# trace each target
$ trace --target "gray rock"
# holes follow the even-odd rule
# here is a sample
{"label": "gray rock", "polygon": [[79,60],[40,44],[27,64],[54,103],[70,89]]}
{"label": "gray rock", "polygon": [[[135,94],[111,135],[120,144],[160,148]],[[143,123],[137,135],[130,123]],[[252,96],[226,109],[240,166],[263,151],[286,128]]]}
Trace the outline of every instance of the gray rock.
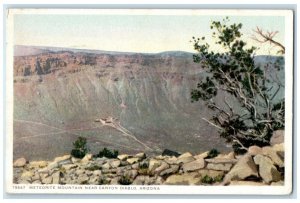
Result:
{"label": "gray rock", "polygon": [[86,154],[81,161],[82,163],[86,163],[90,161],[91,160],[92,160],[93,155],[91,154]]}
{"label": "gray rock", "polygon": [[20,158],[16,160],[13,164],[14,167],[24,167],[25,166],[27,161],[26,160],[25,158]]}
{"label": "gray rock", "polygon": [[141,158],[134,157],[132,158],[128,158],[127,161],[128,163],[132,165],[132,164],[137,163],[140,159]]}
{"label": "gray rock", "polygon": [[67,164],[62,166],[64,167],[62,168],[65,168],[65,170],[70,170],[78,167],[78,165],[74,164]]}
{"label": "gray rock", "polygon": [[135,157],[140,159],[138,160],[142,160],[146,158],[146,154],[142,152],[143,153],[139,153],[134,156]]}
{"label": "gray rock", "polygon": [[21,178],[22,180],[31,181],[33,176],[34,176],[34,172],[30,171],[24,171],[21,176]]}
{"label": "gray rock", "polygon": [[87,184],[89,180],[89,177],[85,174],[82,175],[78,177],[78,182],[81,184]]}
{"label": "gray rock", "polygon": [[279,144],[284,143],[284,137],[285,131],[283,130],[276,130],[278,131],[274,131],[271,138],[270,137],[270,142],[271,146],[276,145],[274,144]]}
{"label": "gray rock", "polygon": [[189,157],[178,157],[177,162],[176,160],[176,164],[183,164],[194,161],[196,159],[192,156],[187,156]]}
{"label": "gray rock", "polygon": [[149,171],[153,171],[158,167],[161,165],[162,161],[161,160],[151,159],[149,161]]}
{"label": "gray rock", "polygon": [[232,180],[243,180],[250,176],[254,177],[258,177],[257,167],[254,162],[251,155],[247,154],[243,156],[242,156],[229,172],[227,174],[224,178],[223,184],[227,184]]}
{"label": "gray rock", "polygon": [[224,173],[226,172],[222,171],[211,170],[205,169],[201,169],[197,171],[201,176],[202,177],[208,176],[214,178],[221,176],[224,176]]}
{"label": "gray rock", "polygon": [[178,165],[170,165],[170,168],[166,169],[162,171],[161,170],[160,176],[163,176],[176,173],[178,171],[179,167]]}
{"label": "gray rock", "polygon": [[230,163],[208,163],[206,168],[208,169],[222,171],[230,171],[230,170],[232,166],[232,164]]}
{"label": "gray rock", "polygon": [[136,179],[134,178],[138,175],[138,171],[136,170],[128,170],[130,171],[125,171],[124,174],[125,177],[129,177],[131,179]]}
{"label": "gray rock", "polygon": [[122,161],[126,160],[129,156],[128,154],[120,154],[122,155],[118,155],[117,158]]}
{"label": "gray rock", "polygon": [[109,163],[106,163],[101,166],[102,168],[102,169],[106,170],[105,169],[107,170],[111,168],[109,167],[111,167]]}
{"label": "gray rock", "polygon": [[111,185],[119,185],[119,183],[120,177],[118,176],[113,178],[112,178],[110,182]]}
{"label": "gray rock", "polygon": [[167,163],[170,164],[176,164],[177,160],[177,157],[173,156],[171,157],[167,157],[163,160]]}
{"label": "gray rock", "polygon": [[132,185],[148,185],[150,181],[150,177],[148,176],[140,175],[136,177],[133,182]]}
{"label": "gray rock", "polygon": [[208,156],[209,152],[210,151],[207,151],[205,152],[194,156],[195,159],[202,159],[200,158],[204,159]]}
{"label": "gray rock", "polygon": [[49,170],[51,170],[58,167],[58,165],[59,167],[58,162],[55,161],[50,163],[49,164],[46,169]]}
{"label": "gray rock", "polygon": [[248,149],[248,154],[253,155],[251,156],[256,156],[258,154],[262,154],[262,148],[254,145],[255,146],[250,146]]}
{"label": "gray rock", "polygon": [[167,178],[167,180],[162,184],[169,185],[199,185],[201,182],[201,177],[197,172],[194,172],[190,173],[185,173],[181,175],[172,175]]}
{"label": "gray rock", "polygon": [[52,184],[52,180],[53,180],[52,176],[48,176],[48,177],[42,179],[42,183],[45,184]]}
{"label": "gray rock", "polygon": [[259,164],[259,173],[263,180],[267,183],[280,181],[281,179],[281,174],[278,172],[271,159],[262,155],[259,154],[254,157],[254,161],[258,166]]}
{"label": "gray rock", "polygon": [[88,182],[89,184],[94,185],[98,185],[99,183],[100,177],[98,176],[94,176],[90,177],[90,178]]}
{"label": "gray rock", "polygon": [[101,176],[102,174],[101,170],[95,170],[94,172],[93,170],[93,175],[96,176]]}
{"label": "gray rock", "polygon": [[36,180],[31,183],[33,184],[41,184],[43,183],[39,180]]}
{"label": "gray rock", "polygon": [[200,158],[196,160],[191,162],[185,163],[182,167],[183,171],[186,172],[194,171],[200,169],[204,168],[206,164],[205,163],[204,159],[202,158]]}

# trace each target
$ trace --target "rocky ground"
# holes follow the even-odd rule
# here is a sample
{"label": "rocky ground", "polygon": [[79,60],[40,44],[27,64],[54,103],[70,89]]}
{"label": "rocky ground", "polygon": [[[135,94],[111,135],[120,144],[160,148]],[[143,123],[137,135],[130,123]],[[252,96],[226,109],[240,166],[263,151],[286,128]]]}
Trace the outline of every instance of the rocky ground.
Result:
{"label": "rocky ground", "polygon": [[134,155],[122,154],[116,158],[110,159],[105,157],[99,158],[95,157],[91,154],[87,154],[83,159],[78,159],[68,155],[57,157],[52,162],[44,161],[28,161],[23,158],[17,159],[14,163],[14,183],[23,184],[81,184],[100,185],[104,184],[117,185],[220,185],[284,185],[284,144],[276,142],[269,146],[263,147],[251,146],[246,154],[242,155],[236,155],[232,152],[228,154],[221,154],[212,158],[208,158],[209,152],[206,152],[196,155],[187,152],[177,157],[164,155],[147,157],[145,153],[139,153]]}

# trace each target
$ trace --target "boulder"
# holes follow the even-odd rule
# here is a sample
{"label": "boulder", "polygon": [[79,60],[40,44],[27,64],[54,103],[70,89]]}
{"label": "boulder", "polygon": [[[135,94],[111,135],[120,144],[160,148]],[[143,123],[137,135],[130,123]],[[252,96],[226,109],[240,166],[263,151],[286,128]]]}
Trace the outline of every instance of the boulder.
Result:
{"label": "boulder", "polygon": [[214,178],[221,176],[224,176],[224,171],[218,171],[205,169],[202,169],[198,170],[198,172],[201,176],[202,177],[208,176]]}
{"label": "boulder", "polygon": [[194,161],[196,159],[192,156],[187,156],[185,157],[178,157],[177,162],[176,160],[176,164],[181,164],[182,163],[183,164]]}
{"label": "boulder", "polygon": [[178,159],[189,157],[190,157],[194,156],[189,152],[187,152],[183,154],[178,157]]}
{"label": "boulder", "polygon": [[134,156],[135,157],[140,159],[138,160],[142,160],[146,158],[146,154],[144,153],[139,153]]}
{"label": "boulder", "polygon": [[178,171],[179,167],[178,165],[170,165],[170,167],[162,171],[161,171],[159,175],[162,176],[163,176],[176,173]]}
{"label": "boulder", "polygon": [[169,150],[170,149],[166,149],[162,152],[162,156],[172,156],[179,157],[181,154],[175,151]]}
{"label": "boulder", "polygon": [[153,171],[158,167],[159,167],[162,161],[154,159],[150,159],[149,164],[149,168],[148,166],[149,170],[149,171]]}
{"label": "boulder", "polygon": [[81,184],[87,184],[89,180],[89,177],[85,174],[81,175],[78,177],[78,182]]}
{"label": "boulder", "polygon": [[102,169],[106,170],[104,169],[110,169],[110,167],[111,167],[109,163],[106,163],[101,166],[102,168]]}
{"label": "boulder", "polygon": [[121,160],[114,160],[110,162],[110,166],[113,168],[115,168],[119,167],[121,162],[119,161]]}
{"label": "boulder", "polygon": [[29,163],[29,167],[32,168],[43,168],[47,166],[48,165],[47,161],[33,161]]}
{"label": "boulder", "polygon": [[232,186],[244,186],[242,185],[247,186],[266,186],[267,184],[261,182],[249,181],[231,181],[229,185]]}
{"label": "boulder", "polygon": [[67,165],[63,165],[63,168],[66,170],[70,170],[78,167],[78,165],[74,164],[65,164]]}
{"label": "boulder", "polygon": [[204,159],[208,156],[209,152],[210,151],[207,151],[205,152],[194,156],[195,159],[202,159],[200,158]]}
{"label": "boulder", "polygon": [[90,161],[91,160],[92,160],[93,155],[91,154],[86,154],[81,160],[82,163],[86,163]]}
{"label": "boulder", "polygon": [[129,177],[131,179],[136,179],[134,178],[138,175],[138,171],[136,170],[128,170],[130,171],[125,171],[124,174],[125,177]]}
{"label": "boulder", "polygon": [[268,146],[262,148],[262,154],[269,157],[274,163],[276,165],[280,167],[284,167],[284,161],[282,157],[280,156],[279,155],[272,147]]}
{"label": "boulder", "polygon": [[138,162],[140,159],[141,158],[134,157],[132,158],[128,158],[127,161],[129,164],[133,164]]}
{"label": "boulder", "polygon": [[96,176],[101,176],[102,175],[101,170],[95,170],[94,172],[93,170],[93,175]]}
{"label": "boulder", "polygon": [[47,167],[48,170],[51,170],[58,167],[58,165],[59,167],[58,162],[54,162],[56,161],[49,163],[49,165]]}
{"label": "boulder", "polygon": [[280,180],[282,181],[274,182],[273,183],[272,181],[271,186],[283,186],[284,185],[284,181]]}
{"label": "boulder", "polygon": [[270,139],[270,145],[272,146],[276,144],[279,144],[284,143],[284,135],[285,131],[283,130],[276,130],[278,131],[274,131]]}
{"label": "boulder", "polygon": [[27,180],[27,181],[31,180],[32,176],[34,176],[34,173],[31,171],[24,171],[21,176],[22,181],[23,180]]}
{"label": "boulder", "polygon": [[27,161],[26,160],[25,158],[20,158],[16,160],[13,164],[14,167],[24,167],[25,166]]}
{"label": "boulder", "polygon": [[208,163],[206,168],[208,169],[222,171],[230,171],[230,170],[232,166],[232,164],[230,163]]}
{"label": "boulder", "polygon": [[129,156],[128,154],[120,154],[122,155],[118,155],[117,158],[122,161],[126,160]]}
{"label": "boulder", "polygon": [[166,157],[164,160],[166,163],[171,164],[176,164],[177,160],[178,159],[174,156],[170,157]]}
{"label": "boulder", "polygon": [[252,147],[251,145],[248,149],[248,154],[253,155],[251,156],[256,156],[258,154],[262,154],[262,148],[254,145]]}
{"label": "boulder", "polygon": [[183,164],[182,168],[184,172],[194,171],[197,170],[201,169],[205,167],[205,162],[203,158],[200,158],[194,161]]}
{"label": "boulder", "polygon": [[191,173],[185,173],[181,175],[172,175],[168,177],[164,183],[166,185],[199,185],[201,182],[201,177],[197,172],[193,172]]}
{"label": "boulder", "polygon": [[160,165],[160,166],[157,167],[154,171],[155,174],[158,174],[164,170],[169,168],[169,166],[166,162],[162,161]]}
{"label": "boulder", "polygon": [[278,172],[271,159],[265,156],[259,154],[254,157],[254,161],[258,166],[259,164],[259,173],[263,180],[267,183],[280,181],[281,180],[281,176],[280,172]]}
{"label": "boulder", "polygon": [[249,177],[254,177],[258,178],[258,174],[257,167],[254,162],[251,155],[247,154],[243,156],[242,156],[229,172],[228,172],[224,178],[223,183],[223,184],[227,184],[232,180],[243,180]]}
{"label": "boulder", "polygon": [[132,185],[148,185],[150,181],[150,177],[148,176],[140,175],[136,177],[133,182]]}
{"label": "boulder", "polygon": [[55,184],[60,184],[60,172],[58,171],[52,174],[52,180],[53,178],[52,183]]}
{"label": "boulder", "polygon": [[50,176],[43,178],[42,181],[43,184],[52,184],[52,180],[53,180],[52,176]]}
{"label": "boulder", "polygon": [[234,152],[231,152],[227,154],[218,154],[216,158],[215,156],[215,159],[225,159],[234,160],[235,159],[235,155]]}

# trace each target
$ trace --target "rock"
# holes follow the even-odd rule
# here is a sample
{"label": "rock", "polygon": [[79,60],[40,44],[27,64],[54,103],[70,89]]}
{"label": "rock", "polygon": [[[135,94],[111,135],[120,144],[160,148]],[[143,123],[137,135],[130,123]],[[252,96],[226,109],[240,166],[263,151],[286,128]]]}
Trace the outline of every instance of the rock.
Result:
{"label": "rock", "polygon": [[58,171],[53,174],[52,175],[52,180],[53,178],[52,183],[55,184],[60,184],[60,172]]}
{"label": "rock", "polygon": [[171,165],[170,168],[166,169],[162,171],[161,170],[160,176],[163,176],[176,173],[178,171],[179,167],[178,165]]}
{"label": "rock", "polygon": [[204,169],[200,169],[202,170],[198,170],[198,172],[201,176],[202,177],[208,176],[214,178],[221,176],[223,177],[224,175],[224,171],[219,171]]}
{"label": "rock", "polygon": [[81,160],[82,163],[85,163],[90,161],[91,160],[92,160],[93,155],[91,154],[86,154]]}
{"label": "rock", "polygon": [[154,182],[153,184],[156,185],[162,185],[164,181],[164,179],[162,177],[158,176]]}
{"label": "rock", "polygon": [[123,155],[118,155],[117,158],[122,161],[126,160],[129,156],[128,154],[121,154]]}
{"label": "rock", "polygon": [[131,158],[128,158],[127,161],[129,164],[133,164],[138,162],[139,160],[139,158],[135,157]]}
{"label": "rock", "polygon": [[81,184],[87,184],[89,180],[89,177],[85,174],[82,175],[78,177],[78,182]]}
{"label": "rock", "polygon": [[274,182],[273,183],[272,181],[271,186],[283,186],[284,185],[284,181],[280,180],[282,181]]}
{"label": "rock", "polygon": [[66,161],[65,160],[71,159],[71,155],[63,155],[65,156],[58,157],[57,156],[54,160],[54,162]]}
{"label": "rock", "polygon": [[142,160],[146,158],[146,154],[144,153],[139,153],[134,156],[135,157],[140,159],[138,160]]}
{"label": "rock", "polygon": [[270,139],[270,145],[272,146],[276,144],[279,144],[284,143],[284,137],[285,131],[283,130],[276,130],[278,131],[274,131]]}
{"label": "rock", "polygon": [[104,163],[106,164],[102,165],[102,169],[110,169],[110,164],[108,163]]}
{"label": "rock", "polygon": [[262,150],[262,154],[269,157],[275,164],[276,165],[280,167],[284,167],[284,162],[283,160],[273,148],[269,146],[265,146],[267,147],[263,147]]}
{"label": "rock", "polygon": [[110,184],[113,185],[119,185],[120,177],[116,176],[118,177],[113,177],[115,178],[111,179]]}
{"label": "rock", "polygon": [[138,169],[140,165],[139,163],[136,163],[132,165],[131,168],[134,169]]}
{"label": "rock", "polygon": [[232,164],[230,163],[208,163],[206,168],[208,169],[222,171],[230,171],[230,170],[232,166]]}
{"label": "rock", "polygon": [[140,175],[136,177],[133,182],[132,185],[148,185],[150,181],[150,177],[148,176]]}
{"label": "rock", "polygon": [[189,157],[190,157],[194,156],[189,152],[187,152],[183,154],[178,157],[178,159]]}
{"label": "rock", "polygon": [[13,164],[13,167],[24,167],[25,166],[27,161],[26,160],[25,158],[21,158],[17,159]]}
{"label": "rock", "polygon": [[83,176],[81,175],[85,174],[85,170],[83,169],[79,169],[75,171],[75,175],[76,174],[79,176]]}
{"label": "rock", "polygon": [[74,164],[65,164],[67,165],[63,165],[63,168],[66,170],[70,170],[78,167],[78,165]]}
{"label": "rock", "polygon": [[40,178],[40,174],[37,172],[35,172],[31,179],[33,181],[39,180]]}
{"label": "rock", "polygon": [[258,179],[258,175],[257,168],[253,160],[251,155],[247,154],[243,156],[242,156],[229,172],[227,174],[224,178],[223,184],[227,184],[232,180],[243,180],[247,178],[248,177],[257,177]]}
{"label": "rock", "polygon": [[284,149],[284,143],[280,143],[282,144],[276,144],[273,146],[272,147],[273,150],[276,151],[277,154],[284,163],[285,150]]}
{"label": "rock", "polygon": [[183,171],[186,172],[193,171],[204,168],[205,166],[205,162],[203,158],[200,158],[196,160],[188,163],[185,163],[182,167]]}
{"label": "rock", "polygon": [[159,160],[163,160],[167,157],[160,155],[158,156],[156,156],[155,159]]}
{"label": "rock", "polygon": [[202,159],[200,158],[204,159],[208,156],[209,152],[210,151],[207,151],[198,155],[195,155],[194,158],[197,159]]}
{"label": "rock", "polygon": [[254,145],[255,146],[250,146],[248,149],[248,154],[253,155],[251,156],[256,156],[258,154],[262,154],[262,148]]}
{"label": "rock", "polygon": [[52,176],[48,176],[48,177],[42,179],[42,183],[45,184],[51,184],[53,179]]}
{"label": "rock", "polygon": [[162,161],[154,159],[150,159],[149,164],[149,168],[148,166],[149,170],[149,171],[153,171],[158,167],[159,167]]}
{"label": "rock", "polygon": [[169,150],[170,149],[166,149],[162,152],[162,156],[173,156],[177,157],[181,155],[181,154],[175,151]]}
{"label": "rock", "polygon": [[254,157],[254,161],[258,166],[259,164],[259,173],[263,180],[267,183],[273,182],[277,182],[277,181],[281,180],[281,174],[278,172],[271,159],[262,155],[259,154]]}
{"label": "rock", "polygon": [[124,174],[125,177],[129,177],[131,179],[136,179],[134,178],[138,175],[138,171],[136,170],[128,170],[130,171],[125,171]]}
{"label": "rock", "polygon": [[99,184],[99,180],[100,180],[99,176],[93,176],[92,178],[91,176],[88,183],[91,185],[98,185]]}
{"label": "rock", "polygon": [[21,179],[24,180],[31,181],[32,176],[34,176],[34,173],[31,171],[24,171],[21,176]]}
{"label": "rock", "polygon": [[155,174],[158,174],[164,170],[169,168],[169,166],[166,162],[162,161],[160,165],[160,166],[157,167],[154,171]]}
{"label": "rock", "polygon": [[94,172],[93,170],[93,175],[96,176],[101,176],[102,175],[101,170],[95,170]]}
{"label": "rock", "polygon": [[183,164],[194,161],[196,159],[192,156],[188,156],[186,157],[178,157],[177,162],[176,160],[176,164],[180,164],[183,163]]}
{"label": "rock", "polygon": [[121,160],[113,160],[115,161],[110,162],[110,166],[113,168],[115,168],[119,167],[121,162],[119,161]]}
{"label": "rock", "polygon": [[235,159],[235,155],[234,152],[230,152],[229,154],[218,154],[216,158],[215,156],[215,159],[221,159],[228,160],[226,159],[230,160],[234,160]]}
{"label": "rock", "polygon": [[24,180],[22,180],[22,179],[18,181],[18,184],[30,184],[30,181]]}
{"label": "rock", "polygon": [[218,157],[210,159],[205,159],[205,161],[209,163],[220,164],[233,164],[237,162],[237,161],[236,159],[220,158],[216,158]]}
{"label": "rock", "polygon": [[164,160],[166,163],[171,164],[176,164],[177,160],[178,159],[174,156],[170,157],[166,157]]}
{"label": "rock", "polygon": [[36,180],[31,183],[33,184],[42,184],[40,180]]}
{"label": "rock", "polygon": [[256,186],[266,186],[267,184],[261,182],[247,181],[231,181],[229,185],[232,186],[239,186],[243,185]]}
{"label": "rock", "polygon": [[47,166],[49,164],[45,161],[33,161],[29,163],[29,167],[32,168],[43,168]]}
{"label": "rock", "polygon": [[48,170],[51,170],[58,167],[58,165],[59,167],[58,162],[54,162],[56,161],[49,163],[49,165],[47,167]]}
{"label": "rock", "polygon": [[172,175],[167,178],[167,180],[162,184],[169,185],[199,185],[201,182],[201,177],[197,172],[194,172],[190,173],[185,173],[181,175]]}
{"label": "rock", "polygon": [[73,163],[77,163],[81,161],[82,160],[74,157],[71,157],[71,162]]}

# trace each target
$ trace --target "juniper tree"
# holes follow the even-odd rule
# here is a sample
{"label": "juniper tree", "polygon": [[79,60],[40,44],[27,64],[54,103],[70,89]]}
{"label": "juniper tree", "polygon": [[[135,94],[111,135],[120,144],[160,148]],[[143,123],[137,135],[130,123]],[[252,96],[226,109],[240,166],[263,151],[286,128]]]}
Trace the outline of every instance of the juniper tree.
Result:
{"label": "juniper tree", "polygon": [[[197,38],[193,37],[192,41],[197,54],[193,55],[194,62],[198,63],[207,71],[207,76],[198,83],[196,88],[191,91],[191,96],[192,102],[202,100],[214,114],[210,119],[202,118],[218,129],[221,137],[225,138],[226,142],[231,143],[235,152],[240,153],[246,152],[248,147],[254,145],[263,146],[268,145],[273,131],[284,128],[284,98],[277,99],[276,95],[285,87],[277,77],[271,77],[273,71],[280,71],[280,66],[276,63],[269,63],[264,68],[255,63],[255,47],[247,47],[246,42],[241,39],[241,34],[242,23],[228,25],[229,20],[227,16],[223,21],[213,21],[210,28],[213,31],[212,36],[215,40],[216,45],[222,48],[220,52],[215,52],[210,49],[210,45],[206,41],[205,37]],[[231,98],[229,101],[225,96],[221,105],[216,99],[221,92]],[[235,101],[234,106],[231,101]],[[278,60],[283,59],[279,57]]]}

